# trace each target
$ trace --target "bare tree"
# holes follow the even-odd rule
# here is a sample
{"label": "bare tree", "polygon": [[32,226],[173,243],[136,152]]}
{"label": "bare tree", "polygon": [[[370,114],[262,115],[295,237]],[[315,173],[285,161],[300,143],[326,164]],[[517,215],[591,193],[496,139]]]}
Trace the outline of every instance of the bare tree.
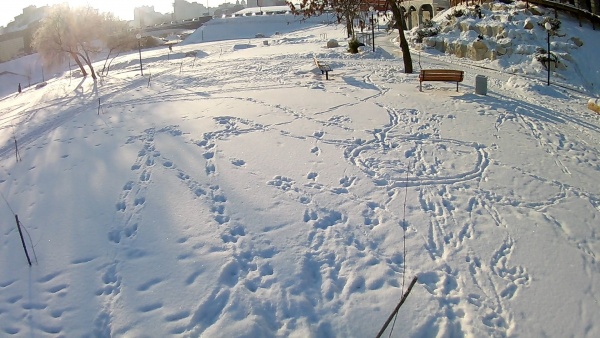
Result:
{"label": "bare tree", "polygon": [[115,58],[119,56],[121,52],[132,50],[136,45],[137,41],[134,35],[130,32],[126,22],[117,20],[112,14],[106,14],[105,21],[105,33],[102,39],[104,42],[108,51],[101,73],[107,75],[111,65]]}
{"label": "bare tree", "polygon": [[[288,0],[287,4],[295,15],[302,15],[305,17],[317,16],[323,14],[326,9],[330,8],[334,10],[339,20],[343,17],[346,21],[346,28],[348,37],[354,37],[354,32],[353,21],[361,10],[368,7],[371,2],[364,0],[301,0],[298,7]],[[386,0],[386,2],[391,9],[399,32],[400,42],[400,47],[402,51],[405,73],[413,73],[412,60],[408,44],[404,32],[406,25],[403,14],[400,10],[396,0]]]}
{"label": "bare tree", "polygon": [[45,64],[51,66],[59,65],[64,63],[69,56],[77,63],[84,77],[88,75],[84,67],[83,63],[87,64],[93,79],[97,79],[92,63],[92,57],[102,49],[97,44],[104,32],[102,28],[105,21],[104,16],[89,6],[72,9],[67,5],[63,4],[53,6],[48,16],[43,19],[40,26],[34,35],[32,45],[40,54]]}
{"label": "bare tree", "polygon": [[343,19],[345,19],[346,29],[348,37],[354,37],[355,32],[354,31],[353,22],[360,10],[361,6],[365,6],[366,2],[363,0],[301,0],[298,7],[290,1],[286,2],[294,15],[302,15],[306,18],[309,17],[322,15],[326,10],[330,8],[335,12],[339,22]]}

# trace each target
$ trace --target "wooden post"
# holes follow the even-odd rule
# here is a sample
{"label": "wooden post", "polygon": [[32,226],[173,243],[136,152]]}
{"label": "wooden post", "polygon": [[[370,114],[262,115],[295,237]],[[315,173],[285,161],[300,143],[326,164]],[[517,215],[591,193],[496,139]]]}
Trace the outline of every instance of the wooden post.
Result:
{"label": "wooden post", "polygon": [[16,137],[14,137],[15,149],[16,162],[22,161],[22,159],[20,155],[18,150],[18,146]]}
{"label": "wooden post", "polygon": [[393,318],[394,316],[399,310],[407,298],[417,280],[417,279],[416,275],[411,282],[407,290],[394,310],[390,315],[381,329],[377,335],[376,338],[380,338]]}
{"label": "wooden post", "polygon": [[23,247],[28,261],[29,266],[32,266],[31,261],[26,247],[21,228],[19,218],[18,220],[18,215],[15,214],[15,217],[17,225],[18,230],[22,244]]}

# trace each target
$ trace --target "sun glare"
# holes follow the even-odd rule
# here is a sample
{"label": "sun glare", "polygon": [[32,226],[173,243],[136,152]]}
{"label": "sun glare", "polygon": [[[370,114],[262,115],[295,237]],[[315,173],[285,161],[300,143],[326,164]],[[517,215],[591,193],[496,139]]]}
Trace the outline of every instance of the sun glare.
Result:
{"label": "sun glare", "polygon": [[136,7],[135,2],[137,1],[129,1],[123,0],[119,1],[111,0],[70,0],[66,2],[73,7],[90,6],[96,8],[102,12],[110,12],[121,19],[125,20],[129,20],[133,19],[133,9]]}
{"label": "sun glare", "polygon": [[[101,11],[102,12],[110,12],[121,19],[126,20],[132,20],[134,15],[134,7],[145,5],[143,4],[151,2],[149,1],[140,1],[118,0],[70,0],[66,1],[62,0],[55,0],[56,3],[66,3],[73,7],[79,7],[88,5]],[[164,1],[168,2],[167,0]]]}

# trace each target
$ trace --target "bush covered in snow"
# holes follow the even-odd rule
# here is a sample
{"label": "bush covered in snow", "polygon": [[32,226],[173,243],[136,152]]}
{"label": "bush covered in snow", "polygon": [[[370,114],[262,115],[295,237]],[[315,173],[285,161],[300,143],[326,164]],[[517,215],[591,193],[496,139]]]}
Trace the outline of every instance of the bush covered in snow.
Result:
{"label": "bush covered in snow", "polygon": [[441,29],[441,27],[435,23],[436,22],[429,20],[425,20],[422,24],[416,31],[416,35],[415,42],[420,43],[422,42],[424,37],[429,37],[438,35]]}

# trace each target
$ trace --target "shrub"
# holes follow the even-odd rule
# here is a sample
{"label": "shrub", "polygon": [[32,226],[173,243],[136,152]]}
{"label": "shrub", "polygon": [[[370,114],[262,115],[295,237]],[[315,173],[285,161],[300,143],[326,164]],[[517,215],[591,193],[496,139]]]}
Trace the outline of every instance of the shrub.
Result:
{"label": "shrub", "polygon": [[141,47],[144,48],[151,48],[156,47],[163,44],[163,41],[155,37],[151,36],[146,36],[148,37],[143,37],[141,40]]}
{"label": "shrub", "polygon": [[535,53],[534,56],[536,60],[540,62],[546,67],[550,67],[548,60],[551,62],[555,62],[555,66],[558,62],[558,58],[554,53],[550,52],[550,58],[548,59],[548,51],[545,49],[541,47],[537,48]]}
{"label": "shrub", "polygon": [[436,23],[430,20],[426,20],[416,31],[416,35],[417,35],[416,39],[415,39],[417,43],[422,43],[424,37],[429,37],[438,35],[441,30],[441,27],[437,26]]}
{"label": "shrub", "polygon": [[538,21],[538,25],[545,29],[545,23],[548,22],[550,23],[552,27],[552,31],[556,31],[560,29],[561,23],[562,22],[558,19],[549,17],[544,17],[539,23]]}
{"label": "shrub", "polygon": [[349,41],[348,45],[349,49],[347,50],[351,53],[354,54],[358,53],[358,49],[360,46],[364,46],[364,43],[360,42],[355,38],[353,38]]}
{"label": "shrub", "polygon": [[446,19],[451,21],[452,17],[461,17],[467,14],[464,9],[453,9],[450,13],[446,15]]}

